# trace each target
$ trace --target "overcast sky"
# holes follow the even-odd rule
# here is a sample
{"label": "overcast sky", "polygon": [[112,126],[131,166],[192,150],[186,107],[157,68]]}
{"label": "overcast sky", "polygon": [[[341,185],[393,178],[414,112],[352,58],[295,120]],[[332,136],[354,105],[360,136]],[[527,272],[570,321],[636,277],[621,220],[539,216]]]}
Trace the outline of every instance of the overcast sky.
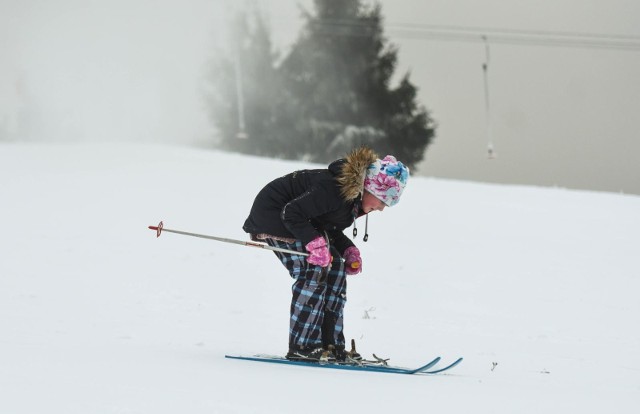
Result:
{"label": "overcast sky", "polygon": [[[640,111],[640,52],[563,47],[509,45],[490,42],[489,81],[492,134],[497,159],[487,159],[486,113],[482,66],[486,57],[483,43],[415,38],[399,29],[413,24],[626,35],[640,37],[640,2],[629,0],[458,0],[381,0],[390,40],[400,47],[398,76],[408,71],[420,89],[419,98],[438,122],[437,137],[419,171],[430,176],[497,182],[518,183],[640,193],[640,136],[636,120]],[[203,78],[213,47],[224,44],[225,25],[230,14],[242,1],[216,0],[57,0],[0,0],[0,132],[5,138],[27,140],[118,141],[205,143],[211,132],[202,98]],[[270,20],[275,44],[285,52],[301,25],[297,4],[308,8],[312,1],[262,0],[258,2]]]}

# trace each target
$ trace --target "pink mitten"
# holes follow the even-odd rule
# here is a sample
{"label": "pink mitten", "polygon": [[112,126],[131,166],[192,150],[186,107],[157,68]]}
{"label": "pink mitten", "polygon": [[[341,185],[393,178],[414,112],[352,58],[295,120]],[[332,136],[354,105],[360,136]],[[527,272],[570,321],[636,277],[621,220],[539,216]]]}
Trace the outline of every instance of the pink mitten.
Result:
{"label": "pink mitten", "polygon": [[356,275],[362,271],[362,261],[359,250],[356,246],[351,246],[345,250],[343,256],[345,260],[346,270],[347,275]]}
{"label": "pink mitten", "polygon": [[320,236],[308,243],[305,247],[310,254],[307,258],[307,262],[318,266],[325,267],[329,265],[331,261],[331,256],[325,240],[322,236]]}

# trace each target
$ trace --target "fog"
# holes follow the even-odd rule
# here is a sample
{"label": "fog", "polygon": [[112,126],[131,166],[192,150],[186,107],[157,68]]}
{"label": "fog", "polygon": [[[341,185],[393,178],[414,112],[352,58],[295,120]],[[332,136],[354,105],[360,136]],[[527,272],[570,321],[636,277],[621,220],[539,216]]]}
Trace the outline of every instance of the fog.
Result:
{"label": "fog", "polygon": [[[486,59],[483,42],[426,39],[404,30],[411,24],[615,34],[640,37],[640,4],[623,0],[605,1],[560,0],[552,2],[492,0],[383,1],[389,39],[399,47],[398,78],[408,71],[419,88],[419,98],[438,123],[436,139],[419,168],[421,174],[456,179],[569,187],[640,194],[640,142],[635,119],[640,111],[640,51],[551,46],[498,44],[490,42],[489,78],[491,133],[488,137],[482,66]],[[120,141],[211,146],[216,132],[208,119],[204,96],[208,63],[217,48],[226,48],[227,23],[236,9],[250,2],[262,9],[270,25],[275,46],[285,53],[300,28],[299,6],[310,8],[311,1],[264,0],[251,2],[214,0],[160,1],[0,0],[0,140],[13,142]],[[492,141],[498,158],[487,159],[488,140]]]}
{"label": "fog", "polygon": [[202,98],[203,78],[206,63],[225,23],[224,2],[198,0],[189,2],[144,0],[86,1],[2,1],[1,23],[2,36],[2,108],[5,127],[13,140],[80,141],[129,141],[185,143],[189,144],[205,141],[210,133]]}

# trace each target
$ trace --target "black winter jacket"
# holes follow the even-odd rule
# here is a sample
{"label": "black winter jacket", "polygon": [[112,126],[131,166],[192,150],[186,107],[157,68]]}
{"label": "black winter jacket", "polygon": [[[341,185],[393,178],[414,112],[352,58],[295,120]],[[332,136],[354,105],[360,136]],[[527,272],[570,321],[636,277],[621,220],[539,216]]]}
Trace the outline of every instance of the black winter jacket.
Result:
{"label": "black winter jacket", "polygon": [[355,218],[363,214],[361,210],[361,193],[354,199],[345,199],[337,178],[343,171],[343,165],[350,161],[341,159],[330,164],[328,169],[302,170],[291,173],[272,181],[261,190],[256,197],[249,216],[244,223],[243,230],[254,237],[258,234],[266,234],[279,237],[301,240],[303,246],[326,232],[329,237],[329,241],[341,254],[354,243],[344,235],[343,230],[351,226]]}

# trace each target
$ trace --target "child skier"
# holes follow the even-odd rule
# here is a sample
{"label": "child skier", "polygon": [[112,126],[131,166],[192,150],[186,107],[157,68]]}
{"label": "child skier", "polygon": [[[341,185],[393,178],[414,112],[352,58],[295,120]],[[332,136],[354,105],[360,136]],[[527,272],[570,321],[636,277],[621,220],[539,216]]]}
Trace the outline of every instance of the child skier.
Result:
{"label": "child skier", "polygon": [[[253,240],[263,241],[272,246],[308,253],[307,257],[286,253],[274,252],[294,279],[290,312],[289,349],[286,357],[291,360],[320,361],[340,361],[361,359],[359,354],[346,350],[343,329],[343,311],[346,301],[346,275],[355,275],[363,271],[360,251],[342,231],[354,224],[353,234],[356,235],[355,218],[374,211],[383,211],[385,207],[396,205],[409,179],[409,169],[390,155],[380,160],[370,148],[363,147],[353,151],[345,158],[333,162],[325,169],[296,171],[272,181],[258,193],[243,228]],[[366,226],[364,240],[368,238]]]}

